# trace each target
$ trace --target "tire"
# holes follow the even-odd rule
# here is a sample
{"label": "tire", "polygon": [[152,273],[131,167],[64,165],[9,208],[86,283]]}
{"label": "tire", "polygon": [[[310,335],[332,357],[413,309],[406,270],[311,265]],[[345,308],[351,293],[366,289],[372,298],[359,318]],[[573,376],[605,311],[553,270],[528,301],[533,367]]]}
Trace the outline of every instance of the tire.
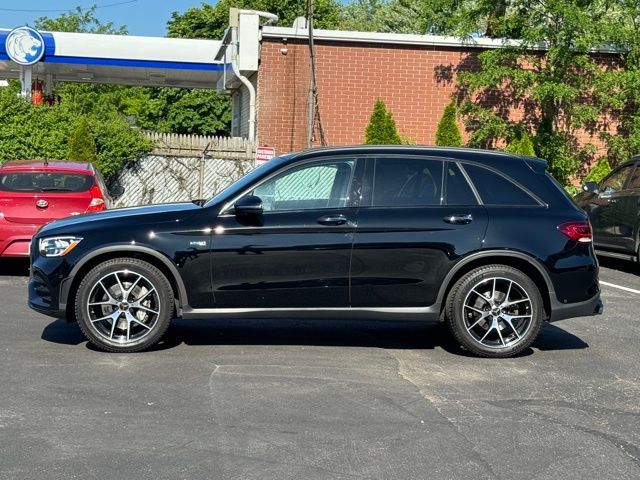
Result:
{"label": "tire", "polygon": [[526,274],[515,268],[504,265],[489,265],[472,270],[459,279],[452,288],[447,299],[446,310],[446,321],[453,336],[462,347],[477,356],[499,358],[513,357],[529,347],[537,336],[541,327],[544,315],[543,301],[538,287]]}
{"label": "tire", "polygon": [[105,351],[123,353],[144,351],[159,342],[168,329],[173,312],[174,296],[170,283],[163,273],[151,264],[136,258],[117,258],[103,262],[92,269],[82,280],[77,291],[75,301],[75,315],[81,330],[90,343]]}

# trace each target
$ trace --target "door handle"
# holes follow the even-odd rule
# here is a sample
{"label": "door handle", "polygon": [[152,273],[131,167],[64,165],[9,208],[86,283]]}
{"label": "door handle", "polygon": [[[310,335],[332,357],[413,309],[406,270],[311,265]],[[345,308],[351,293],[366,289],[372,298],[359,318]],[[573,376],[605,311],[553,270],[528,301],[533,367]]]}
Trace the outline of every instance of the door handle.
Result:
{"label": "door handle", "polygon": [[329,225],[333,226],[346,224],[348,222],[347,217],[341,214],[336,215],[330,215],[324,216],[319,218],[317,222],[323,225]]}
{"label": "door handle", "polygon": [[447,223],[452,224],[457,224],[462,225],[471,223],[473,220],[473,216],[470,214],[454,214],[452,215],[445,216],[443,220]]}

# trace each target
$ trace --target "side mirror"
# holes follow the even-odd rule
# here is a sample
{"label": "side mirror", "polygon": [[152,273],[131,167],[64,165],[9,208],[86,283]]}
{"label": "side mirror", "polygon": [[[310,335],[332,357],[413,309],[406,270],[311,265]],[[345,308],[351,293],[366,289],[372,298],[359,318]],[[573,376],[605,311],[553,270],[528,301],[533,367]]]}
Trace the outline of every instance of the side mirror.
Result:
{"label": "side mirror", "polygon": [[598,183],[594,182],[587,182],[587,183],[583,185],[583,191],[590,193],[598,193],[598,189],[599,187]]}
{"label": "side mirror", "polygon": [[239,199],[234,205],[234,211],[237,216],[252,216],[259,215],[263,213],[263,207],[261,198],[253,195],[248,195]]}
{"label": "side mirror", "polygon": [[124,187],[120,184],[116,183],[116,184],[111,185],[109,189],[109,195],[114,198],[117,198],[123,195],[125,191]]}

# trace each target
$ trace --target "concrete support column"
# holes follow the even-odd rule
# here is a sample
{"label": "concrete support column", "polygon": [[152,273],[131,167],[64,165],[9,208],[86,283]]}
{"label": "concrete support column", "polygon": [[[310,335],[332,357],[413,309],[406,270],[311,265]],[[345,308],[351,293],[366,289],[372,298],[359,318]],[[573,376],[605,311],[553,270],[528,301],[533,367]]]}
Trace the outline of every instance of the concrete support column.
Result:
{"label": "concrete support column", "polygon": [[21,94],[21,96],[27,100],[30,100],[31,96],[32,80],[32,66],[21,66],[20,69]]}

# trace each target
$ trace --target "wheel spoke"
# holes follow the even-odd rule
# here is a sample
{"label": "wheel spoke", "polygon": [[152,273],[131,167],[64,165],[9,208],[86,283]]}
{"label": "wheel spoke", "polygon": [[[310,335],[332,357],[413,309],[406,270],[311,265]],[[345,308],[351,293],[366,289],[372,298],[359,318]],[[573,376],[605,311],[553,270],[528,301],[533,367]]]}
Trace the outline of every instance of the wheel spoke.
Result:
{"label": "wheel spoke", "polygon": [[504,305],[504,302],[508,302],[509,300],[510,295],[512,287],[514,282],[513,281],[509,281],[509,286],[504,300],[503,303]]}
{"label": "wheel spoke", "polygon": [[501,308],[507,308],[512,306],[518,304],[525,302],[530,302],[530,299],[528,298],[524,298],[526,299],[522,299],[511,302],[503,303],[501,306]]}
{"label": "wheel spoke", "polygon": [[474,293],[479,296],[488,303],[490,304],[491,303],[491,299],[487,297],[483,294],[479,292],[474,288],[474,289],[470,290]]}
{"label": "wheel spoke", "polygon": [[491,297],[491,301],[495,301],[496,285],[497,280],[495,277],[493,280],[493,285]]}
{"label": "wheel spoke", "polygon": [[152,293],[155,292],[155,288],[153,287],[147,291],[143,296],[131,302],[138,305]]}
{"label": "wheel spoke", "polygon": [[115,312],[113,312],[110,314],[100,318],[91,320],[92,323],[95,323],[109,319],[110,319],[115,322],[115,319],[116,321],[120,314],[119,310]]}
{"label": "wheel spoke", "polygon": [[495,320],[496,324],[496,330],[500,339],[501,342],[504,347],[506,345],[503,337],[497,320]]}
{"label": "wheel spoke", "polygon": [[106,301],[88,303],[89,306],[111,305],[118,305],[118,302],[114,299],[112,298]]}
{"label": "wheel spoke", "polygon": [[519,338],[520,340],[520,335],[514,326],[512,322],[513,317],[502,315],[501,318],[508,324],[511,329],[515,334],[518,340]]}
{"label": "wheel spoke", "polygon": [[143,276],[138,276],[138,277],[131,285],[126,291],[126,298],[125,296],[124,300],[127,301],[129,296],[138,283],[142,277]]}
{"label": "wheel spoke", "polygon": [[466,328],[468,329],[466,330],[470,331],[486,318],[486,315],[483,315],[470,326]]}
{"label": "wheel spoke", "polygon": [[159,311],[154,310],[150,308],[140,305],[133,305],[129,308],[138,310],[143,310],[150,313],[157,315],[159,314]]}
{"label": "wheel spoke", "polygon": [[134,322],[142,326],[148,330],[150,330],[153,328],[138,320],[135,316],[128,312],[126,312],[126,317],[129,322],[129,323]]}
{"label": "wheel spoke", "polygon": [[97,282],[102,288],[110,300],[117,303],[116,299],[112,296],[110,292],[104,285],[101,280]]}
{"label": "wheel spoke", "polygon": [[113,274],[115,277],[117,282],[120,289],[121,295],[121,299],[122,301],[126,301],[125,292],[125,290],[121,281],[118,275],[118,272],[114,272]]}
{"label": "wheel spoke", "polygon": [[480,343],[482,343],[489,334],[494,328],[494,324],[492,322],[492,324],[487,330],[483,337],[480,339]]}
{"label": "wheel spoke", "polygon": [[486,312],[482,310],[476,308],[468,305],[464,305],[464,307],[474,311],[481,314],[481,315],[486,316]]}

